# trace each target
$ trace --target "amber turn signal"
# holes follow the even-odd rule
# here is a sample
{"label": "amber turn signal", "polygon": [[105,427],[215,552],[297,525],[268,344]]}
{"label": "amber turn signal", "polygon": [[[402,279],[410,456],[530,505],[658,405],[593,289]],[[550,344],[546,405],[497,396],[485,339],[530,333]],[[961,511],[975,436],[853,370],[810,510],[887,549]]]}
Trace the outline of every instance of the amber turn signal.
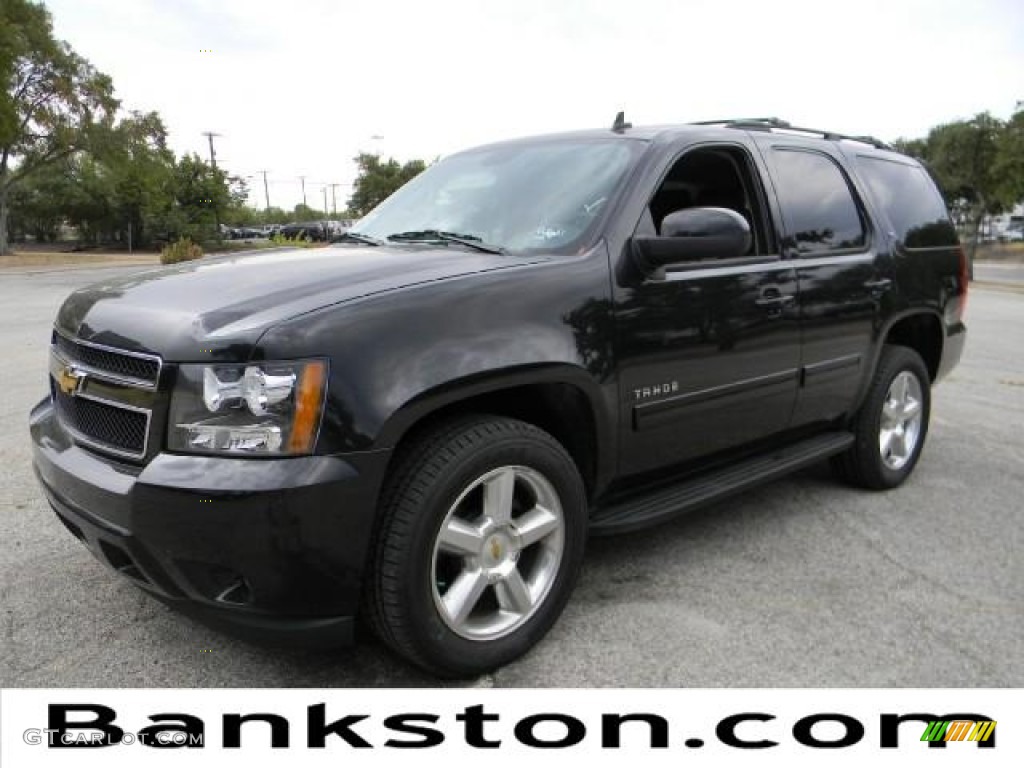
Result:
{"label": "amber turn signal", "polygon": [[313,361],[304,366],[295,396],[295,416],[287,447],[290,453],[309,453],[313,448],[319,423],[326,379],[326,363],[322,361]]}

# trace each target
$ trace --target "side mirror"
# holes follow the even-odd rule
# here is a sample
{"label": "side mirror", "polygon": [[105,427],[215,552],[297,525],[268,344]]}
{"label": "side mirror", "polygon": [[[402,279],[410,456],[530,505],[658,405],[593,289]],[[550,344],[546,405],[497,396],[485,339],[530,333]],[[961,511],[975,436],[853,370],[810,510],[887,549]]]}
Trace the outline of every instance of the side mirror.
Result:
{"label": "side mirror", "polygon": [[646,272],[652,272],[671,264],[708,259],[740,258],[746,254],[751,244],[751,231],[747,220],[737,212],[730,209],[709,207],[680,209],[665,216],[661,225],[662,236],[638,236],[633,239],[634,252],[641,268]]}

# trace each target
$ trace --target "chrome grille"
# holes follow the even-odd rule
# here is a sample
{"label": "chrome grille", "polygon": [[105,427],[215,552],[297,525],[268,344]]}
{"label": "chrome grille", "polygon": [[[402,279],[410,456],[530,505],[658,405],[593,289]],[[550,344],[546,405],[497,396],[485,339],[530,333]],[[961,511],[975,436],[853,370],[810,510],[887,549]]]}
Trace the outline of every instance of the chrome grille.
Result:
{"label": "chrome grille", "polygon": [[51,349],[50,372],[51,394],[58,420],[73,439],[84,446],[125,458],[143,460],[147,455],[153,410],[158,400],[157,389],[162,363],[158,356],[121,350],[89,342],[67,338],[55,331]]}
{"label": "chrome grille", "polygon": [[151,387],[155,387],[158,381],[161,364],[160,358],[155,356],[118,350],[104,345],[69,339],[54,331],[53,343],[65,358],[77,364],[81,369],[98,374],[104,374],[110,378]]}
{"label": "chrome grille", "polygon": [[140,410],[129,410],[121,406],[82,395],[70,396],[54,386],[54,400],[60,420],[77,437],[87,444],[138,459],[145,454],[149,417],[147,412]]}

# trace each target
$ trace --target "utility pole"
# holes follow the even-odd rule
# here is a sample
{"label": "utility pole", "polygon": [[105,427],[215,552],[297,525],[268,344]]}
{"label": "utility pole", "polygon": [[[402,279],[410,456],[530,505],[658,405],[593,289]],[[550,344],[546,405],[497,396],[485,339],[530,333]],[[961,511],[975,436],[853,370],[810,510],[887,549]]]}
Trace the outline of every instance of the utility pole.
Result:
{"label": "utility pole", "polygon": [[305,186],[305,182],[306,176],[299,176],[302,188],[302,192],[303,204],[304,207],[308,207],[307,203]]}
{"label": "utility pole", "polygon": [[[214,138],[221,135],[214,132],[205,132],[202,134],[208,138],[211,168],[215,171],[217,170],[216,158],[214,146]],[[214,214],[217,237],[218,241],[222,237],[221,228],[221,222],[218,208],[214,206]]]}
{"label": "utility pole", "polygon": [[324,212],[324,216],[326,219],[328,210],[327,205],[327,186],[323,186]]}
{"label": "utility pole", "polygon": [[222,135],[214,132],[205,132],[201,134],[208,137],[210,158],[211,166],[215,169],[217,169],[216,156],[214,146],[214,138]]}
{"label": "utility pole", "polygon": [[257,173],[261,173],[263,177],[264,184],[265,198],[266,208],[268,211],[270,207],[269,198],[269,192],[267,178],[268,170],[262,170]]}
{"label": "utility pole", "polygon": [[342,185],[338,183],[332,183],[328,186],[330,186],[332,193],[332,212],[334,217],[337,217],[336,196],[336,188]]}

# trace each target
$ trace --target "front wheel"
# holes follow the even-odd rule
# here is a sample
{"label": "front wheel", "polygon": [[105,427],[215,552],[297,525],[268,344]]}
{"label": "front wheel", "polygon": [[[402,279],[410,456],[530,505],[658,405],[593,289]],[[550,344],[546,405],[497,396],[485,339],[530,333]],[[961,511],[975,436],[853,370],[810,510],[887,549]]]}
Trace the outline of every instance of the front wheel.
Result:
{"label": "front wheel", "polygon": [[855,442],[851,448],[833,460],[833,466],[842,478],[853,484],[872,489],[886,489],[898,486],[909,476],[918,460],[927,435],[930,413],[930,377],[923,361],[917,352],[907,347],[888,345],[883,348],[876,372],[864,402],[853,422]]}
{"label": "front wheel", "polygon": [[437,675],[449,677],[481,674],[517,658],[538,642],[558,618],[568,598],[581,565],[586,534],[586,500],[582,481],[572,459],[554,438],[530,424],[502,417],[471,417],[441,426],[402,451],[382,501],[381,519],[366,597],[366,608],[377,634],[397,652]]}

